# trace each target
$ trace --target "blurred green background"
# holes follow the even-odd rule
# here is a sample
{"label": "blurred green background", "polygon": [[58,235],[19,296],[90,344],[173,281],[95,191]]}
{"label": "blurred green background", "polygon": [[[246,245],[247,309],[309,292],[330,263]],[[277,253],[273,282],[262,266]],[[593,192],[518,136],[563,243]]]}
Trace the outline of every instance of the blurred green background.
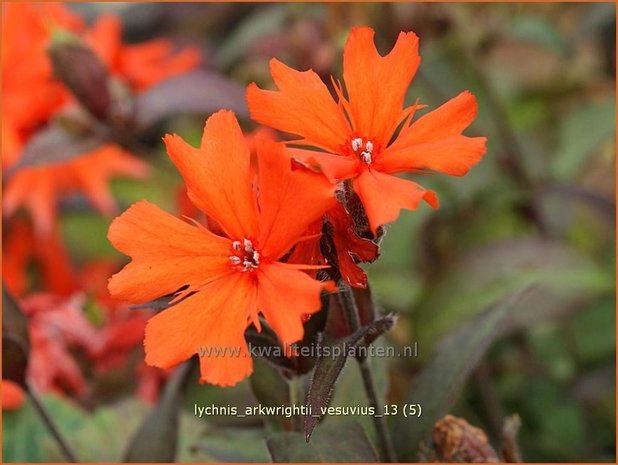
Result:
{"label": "blurred green background", "polygon": [[[379,261],[366,267],[377,302],[383,310],[401,315],[397,326],[388,336],[388,343],[398,345],[419,342],[419,359],[390,359],[382,369],[382,381],[392,402],[403,401],[419,368],[441,338],[462,325],[491,302],[530,282],[537,285],[513,310],[497,341],[473,372],[453,413],[480,427],[495,441],[505,416],[516,412],[522,417],[521,447],[525,461],[615,461],[615,4],[606,3],[500,4],[378,3],[355,4],[72,4],[88,18],[112,9],[123,16],[127,41],[167,35],[202,48],[206,68],[218,70],[243,86],[254,80],[261,86],[272,86],[267,61],[273,56],[298,69],[312,68],[324,78],[341,75],[341,50],[350,26],[365,24],[374,27],[379,50],[388,51],[401,29],[419,34],[422,62],[407,99],[435,107],[467,88],[479,99],[479,117],[466,134],[488,136],[488,154],[464,179],[436,175],[416,178],[424,187],[436,189],[442,204],[437,212],[421,206],[417,212],[405,212],[387,231]],[[217,425],[191,418],[193,403],[244,405],[255,402],[246,382],[239,387],[225,390],[197,385],[187,400],[188,411],[181,434],[181,460],[268,460],[259,431],[249,425]],[[114,190],[124,207],[144,197],[172,211],[180,179],[163,151],[160,136],[165,132],[177,132],[196,144],[205,117],[183,116],[161,124],[146,141],[153,149],[154,176],[146,181],[115,181]],[[66,424],[82,425],[70,438],[96,460],[114,459],[124,437],[130,435],[145,407],[125,400],[81,421],[80,414],[65,405]],[[63,215],[62,232],[76,261],[84,262],[104,256],[117,256],[105,238],[109,220],[80,210]],[[9,446],[11,457],[24,460],[19,451],[38,429],[21,419],[20,430],[6,431],[16,441]],[[363,400],[362,392],[350,394],[359,375],[350,368],[336,389]],[[91,451],[91,437],[101,437],[97,428],[106,430],[107,443]]]}

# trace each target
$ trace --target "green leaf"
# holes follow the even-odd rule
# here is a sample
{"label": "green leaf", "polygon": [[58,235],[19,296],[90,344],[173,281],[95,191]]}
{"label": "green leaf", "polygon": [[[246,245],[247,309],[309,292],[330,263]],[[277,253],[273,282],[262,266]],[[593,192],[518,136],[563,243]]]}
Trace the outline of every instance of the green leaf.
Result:
{"label": "green leaf", "polygon": [[616,308],[613,294],[590,306],[585,310],[575,315],[571,323],[572,333],[572,343],[575,350],[580,361],[589,364],[597,363],[603,360],[613,359],[615,354],[616,346]]}
{"label": "green leaf", "polygon": [[[14,411],[3,411],[2,418],[2,456],[3,462],[57,462],[65,460],[59,449],[31,402],[26,402],[21,409]],[[87,415],[74,405],[53,395],[46,395],[40,399],[55,422],[61,429],[64,436],[70,441],[74,433],[80,430],[86,421]]]}
{"label": "green leaf", "polygon": [[269,452],[274,462],[307,462],[311,463],[330,462],[378,462],[378,457],[362,426],[354,420],[345,420],[326,424],[317,431],[313,441],[308,444],[302,434],[293,432],[279,433],[270,436],[266,441]]}
{"label": "green leaf", "polygon": [[[611,290],[614,284],[613,278],[606,270],[578,251],[558,241],[534,238],[517,238],[493,243],[471,250],[454,261],[448,270],[434,280],[416,309],[414,335],[420,347],[419,356],[423,358],[430,354],[435,342],[446,334],[478,313],[481,309],[511,292],[530,284],[540,284],[534,292],[547,301],[548,294],[562,303]],[[564,304],[561,309],[555,305],[533,305],[528,302],[519,306],[508,325],[509,329],[520,328],[557,314],[567,308]]]}
{"label": "green leaf", "polygon": [[199,420],[184,415],[181,419],[181,434],[178,462],[205,463],[203,462],[218,463],[224,462],[233,463],[265,463],[270,461],[264,438],[264,430],[260,428],[234,427],[224,427],[203,423],[204,429],[200,428]]}
{"label": "green leaf", "polygon": [[405,404],[420,404],[422,413],[420,417],[412,420],[403,416],[393,416],[392,432],[399,459],[406,461],[414,461],[419,443],[427,436],[436,421],[450,411],[468,377],[498,334],[514,304],[523,297],[526,288],[512,293],[496,302],[464,326],[441,341],[433,357],[422,371],[405,400]]}
{"label": "green leaf", "polygon": [[322,346],[323,353],[316,364],[305,405],[309,405],[314,415],[307,415],[303,424],[307,442],[321,417],[320,413],[322,408],[329,405],[336,382],[348,359],[357,349],[366,348],[381,335],[390,329],[395,322],[395,316],[387,315],[361,328],[350,336],[328,345]]}
{"label": "green leaf", "polygon": [[231,33],[227,34],[225,42],[218,48],[215,60],[221,67],[226,68],[242,57],[256,40],[267,34],[272,34],[273,31],[282,30],[284,26],[284,21],[287,15],[286,8],[282,5],[275,4],[256,9],[250,14],[245,17]]}
{"label": "green leaf", "polygon": [[616,119],[616,110],[614,97],[602,102],[576,107],[569,113],[562,118],[559,130],[559,142],[554,159],[553,171],[557,179],[561,181],[570,181],[583,169],[585,163],[591,159],[590,154],[604,142],[613,145],[612,154],[615,150],[614,146]]}
{"label": "green leaf", "polygon": [[[101,406],[91,413],[83,417],[80,424],[73,430],[67,432],[67,439],[78,454],[81,461],[88,462],[116,462],[120,461],[126,448],[127,440],[140,425],[140,420],[148,413],[149,409],[147,404],[135,398],[131,398],[111,405]],[[50,457],[49,461],[60,462],[66,460],[59,452]],[[58,425],[63,428],[63,433],[65,428],[64,424]]]}
{"label": "green leaf", "polygon": [[564,39],[553,23],[537,16],[519,16],[510,21],[507,28],[503,33],[507,36],[531,43],[534,43],[547,48],[560,52],[564,51],[566,45]]}
{"label": "green leaf", "polygon": [[190,371],[191,365],[190,361],[180,366],[166,384],[163,392],[154,410],[148,415],[131,441],[124,458],[124,462],[173,462],[175,458],[178,435],[178,427],[181,389]]}

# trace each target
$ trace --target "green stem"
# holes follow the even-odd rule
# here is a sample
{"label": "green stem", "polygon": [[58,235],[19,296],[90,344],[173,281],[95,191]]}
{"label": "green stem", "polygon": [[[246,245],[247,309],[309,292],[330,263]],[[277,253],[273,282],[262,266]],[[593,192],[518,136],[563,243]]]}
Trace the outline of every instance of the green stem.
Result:
{"label": "green stem", "polygon": [[75,463],[79,462],[75,454],[68,445],[68,444],[61,434],[57,426],[52,419],[49,413],[30,384],[26,384],[26,391],[36,411],[51,434],[57,443],[61,451],[67,460],[68,462]]}
{"label": "green stem", "polygon": [[[383,405],[379,400],[375,383],[371,369],[367,359],[357,359],[361,373],[364,387],[370,406],[375,408],[374,423],[378,437],[378,441],[383,459],[387,462],[396,462],[396,456],[395,451],[384,416]],[[342,307],[351,332],[353,333],[361,328],[361,323],[359,313],[352,290],[348,285],[341,281],[339,285],[339,294]]]}

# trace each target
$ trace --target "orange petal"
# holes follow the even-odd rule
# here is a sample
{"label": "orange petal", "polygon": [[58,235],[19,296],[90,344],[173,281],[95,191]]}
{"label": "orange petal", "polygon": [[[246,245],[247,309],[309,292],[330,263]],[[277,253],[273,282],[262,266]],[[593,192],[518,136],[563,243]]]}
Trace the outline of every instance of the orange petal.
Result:
{"label": "orange petal", "polygon": [[433,170],[456,176],[464,176],[482,157],[486,151],[486,137],[468,137],[461,135],[462,131],[471,124],[477,113],[477,106],[475,98],[471,93],[466,91],[460,94],[435,110],[423,116],[407,128],[403,129],[391,146],[377,157],[374,164],[375,168],[390,173],[423,169]]}
{"label": "orange petal", "polygon": [[109,229],[108,238],[117,249],[133,259],[126,267],[109,280],[109,289],[111,294],[131,302],[146,302],[175,291],[187,284],[192,290],[225,274],[232,272],[228,261],[230,241],[215,235],[205,229],[192,226],[165,212],[158,207],[146,201],[141,201],[131,207],[119,217],[115,219]]}
{"label": "orange petal", "polygon": [[263,254],[272,259],[278,259],[292,247],[311,224],[319,218],[335,204],[335,186],[320,174],[304,169],[292,170],[292,159],[283,144],[265,139],[258,144],[260,223],[260,236],[258,242]]}
{"label": "orange petal", "polygon": [[53,228],[56,217],[57,188],[57,169],[53,167],[45,167],[41,168],[26,168],[19,171],[7,182],[2,198],[5,215],[11,216],[21,205],[30,211],[35,226],[36,234],[44,236],[50,234]]}
{"label": "orange petal", "polygon": [[339,202],[337,205],[327,213],[326,217],[331,224],[333,229],[333,239],[337,255],[337,265],[342,276],[348,284],[354,287],[364,288],[367,284],[367,278],[363,269],[356,264],[357,260],[361,262],[371,262],[378,258],[379,252],[379,247],[373,241],[358,236],[354,230],[354,221],[350,215]]}
{"label": "orange petal", "polygon": [[114,14],[103,14],[98,17],[93,24],[85,34],[85,39],[88,44],[96,53],[103,63],[108,67],[111,72],[115,72],[116,60],[122,44],[122,26],[120,18]]}
{"label": "orange petal", "polygon": [[249,273],[236,272],[224,278],[214,281],[192,296],[150,319],[146,327],[145,340],[146,362],[151,365],[163,368],[168,368],[188,359],[195,354],[200,354],[201,381],[223,386],[232,386],[251,374],[253,365],[244,336],[250,314],[256,307],[256,285]]}
{"label": "orange petal", "polygon": [[301,72],[292,69],[273,58],[270,62],[270,70],[278,91],[260,90],[255,83],[250,84],[247,90],[247,99],[252,119],[258,122],[282,131],[301,136],[308,144],[317,146],[333,152],[338,152],[341,146],[348,138],[350,129],[342,110],[333,99],[326,86],[315,72],[310,70]]}
{"label": "orange petal", "polygon": [[291,148],[287,150],[292,154],[293,158],[301,162],[310,168],[321,171],[333,183],[350,178],[356,175],[359,170],[359,159],[355,158],[302,149]]}
{"label": "orange petal", "polygon": [[434,192],[425,189],[417,183],[369,169],[353,180],[353,185],[362,202],[366,212],[372,232],[376,234],[379,226],[387,224],[397,219],[401,209],[415,210],[422,199],[436,209],[438,205],[437,197]]}
{"label": "orange petal", "polygon": [[25,400],[25,396],[24,392],[19,385],[9,380],[3,379],[2,382],[2,410],[16,410],[20,408],[24,404]]}
{"label": "orange petal", "polygon": [[125,175],[137,178],[143,178],[149,173],[149,167],[146,163],[114,144],[107,144],[99,148],[84,154],[62,165],[57,165],[58,168],[63,167],[70,175],[70,184],[74,184],[92,203],[100,212],[106,215],[112,215],[117,211],[116,203],[108,185],[110,177],[117,175]]}
{"label": "orange petal", "polygon": [[277,334],[282,344],[288,346],[302,339],[304,332],[301,318],[305,314],[311,314],[320,310],[321,306],[320,294],[326,283],[312,279],[304,272],[287,267],[280,263],[275,262],[260,267],[258,278],[258,291],[257,296],[259,309],[264,315],[268,323]]}
{"label": "orange petal", "polygon": [[392,135],[391,131],[404,118],[403,105],[406,93],[413,77],[420,63],[418,52],[418,37],[412,32],[400,33],[393,49],[384,58],[379,54],[374,43],[374,30],[368,27],[357,27],[352,29],[344,48],[343,75],[349,98],[350,115],[355,132],[362,136],[377,140],[383,148],[387,145]]}
{"label": "orange petal", "polygon": [[239,240],[243,238],[254,237],[257,231],[257,211],[250,170],[250,153],[235,116],[231,111],[222,110],[212,115],[206,122],[200,149],[196,149],[188,144],[177,135],[167,135],[164,139],[170,157],[184,178],[188,189],[188,194],[193,203],[205,213],[214,218],[231,238]]}

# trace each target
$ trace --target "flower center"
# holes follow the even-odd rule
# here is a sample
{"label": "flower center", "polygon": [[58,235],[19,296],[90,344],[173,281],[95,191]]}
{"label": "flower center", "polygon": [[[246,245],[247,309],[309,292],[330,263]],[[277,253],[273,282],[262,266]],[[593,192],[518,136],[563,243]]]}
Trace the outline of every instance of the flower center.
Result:
{"label": "flower center", "polygon": [[230,264],[236,269],[243,272],[252,271],[256,270],[260,263],[260,255],[259,251],[255,249],[252,241],[246,238],[241,241],[233,241],[231,247],[233,253],[229,257]]}
{"label": "flower center", "polygon": [[351,149],[351,153],[359,157],[365,164],[369,166],[373,162],[377,149],[375,144],[372,140],[361,137],[353,137],[350,141],[347,150]]}

